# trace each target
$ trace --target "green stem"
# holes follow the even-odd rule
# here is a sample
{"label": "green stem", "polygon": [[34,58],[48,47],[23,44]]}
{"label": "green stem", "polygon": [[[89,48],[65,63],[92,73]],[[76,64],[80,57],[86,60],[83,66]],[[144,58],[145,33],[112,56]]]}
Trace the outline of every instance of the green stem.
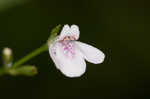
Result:
{"label": "green stem", "polygon": [[15,68],[21,65],[34,57],[42,53],[43,52],[48,50],[48,44],[47,43],[43,45],[39,48],[30,53],[19,60],[13,64],[12,68]]}

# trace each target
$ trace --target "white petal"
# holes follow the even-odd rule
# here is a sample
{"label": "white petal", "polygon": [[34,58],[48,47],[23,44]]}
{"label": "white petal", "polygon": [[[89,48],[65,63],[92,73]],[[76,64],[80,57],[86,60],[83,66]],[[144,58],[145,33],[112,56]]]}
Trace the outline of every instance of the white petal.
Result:
{"label": "white petal", "polygon": [[96,64],[102,63],[104,60],[105,56],[103,52],[96,48],[90,45],[77,41],[75,42],[76,44],[83,54],[85,59],[89,62]]}
{"label": "white petal", "polygon": [[61,40],[65,38],[64,37],[68,36],[72,36],[77,40],[79,37],[80,32],[78,26],[76,25],[72,25],[70,28],[69,25],[64,25],[64,27],[63,27],[61,32],[60,35],[59,39]]}
{"label": "white petal", "polygon": [[80,34],[79,27],[76,25],[72,25],[71,28],[71,30],[70,30],[72,34],[76,39],[77,40],[78,39]]}
{"label": "white petal", "polygon": [[56,50],[57,57],[56,61],[53,62],[59,62],[58,64],[56,63],[54,64],[59,65],[59,69],[62,73],[68,77],[78,77],[80,76],[85,72],[86,68],[86,64],[82,54],[78,49],[75,49],[75,56],[73,58],[69,58],[64,55],[64,52],[61,46],[58,46],[58,48]]}
{"label": "white petal", "polygon": [[56,52],[57,46],[57,42],[55,40],[51,45],[50,43],[49,49],[49,53],[51,57],[57,68],[57,69],[61,68],[59,66],[59,60],[58,62]]}
{"label": "white petal", "polygon": [[64,25],[64,26],[61,31],[60,34],[59,39],[62,39],[70,33],[70,26],[68,25]]}

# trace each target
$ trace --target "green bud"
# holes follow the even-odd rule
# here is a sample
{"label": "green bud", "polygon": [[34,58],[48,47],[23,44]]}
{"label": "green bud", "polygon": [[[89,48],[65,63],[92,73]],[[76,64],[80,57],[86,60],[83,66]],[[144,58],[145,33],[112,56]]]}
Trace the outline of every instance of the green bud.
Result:
{"label": "green bud", "polygon": [[12,66],[13,56],[12,50],[9,48],[4,48],[2,52],[3,65],[7,68],[11,67]]}
{"label": "green bud", "polygon": [[56,26],[54,29],[52,29],[49,39],[48,37],[48,43],[51,43],[57,35],[58,34],[61,27],[61,25]]}
{"label": "green bud", "polygon": [[34,66],[27,65],[25,66],[21,66],[17,68],[15,68],[9,69],[8,73],[13,76],[23,75],[26,76],[33,76],[37,74],[38,72],[37,73],[37,68]]}

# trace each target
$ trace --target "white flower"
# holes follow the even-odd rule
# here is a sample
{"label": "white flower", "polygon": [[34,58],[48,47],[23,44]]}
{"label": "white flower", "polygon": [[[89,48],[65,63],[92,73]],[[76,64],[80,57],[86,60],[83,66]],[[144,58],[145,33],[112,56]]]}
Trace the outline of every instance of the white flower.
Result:
{"label": "white flower", "polygon": [[96,64],[102,63],[104,60],[105,56],[103,52],[96,48],[90,45],[77,41],[75,40],[78,40],[80,32],[78,26],[76,25],[72,25],[70,28],[69,25],[64,25],[64,26],[59,36],[57,36],[52,44],[49,44],[49,51],[50,55],[56,66],[62,73],[68,77],[78,77],[82,75],[85,71],[86,69],[86,65],[85,60],[87,60],[89,62]]}

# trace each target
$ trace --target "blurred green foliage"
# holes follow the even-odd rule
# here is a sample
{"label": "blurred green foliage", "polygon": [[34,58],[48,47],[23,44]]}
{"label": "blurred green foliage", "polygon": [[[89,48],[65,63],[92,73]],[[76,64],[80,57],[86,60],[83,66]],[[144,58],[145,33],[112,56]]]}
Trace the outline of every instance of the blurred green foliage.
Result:
{"label": "blurred green foliage", "polygon": [[7,9],[11,9],[13,7],[21,5],[26,3],[27,2],[32,1],[30,0],[0,0],[0,12],[7,10]]}

